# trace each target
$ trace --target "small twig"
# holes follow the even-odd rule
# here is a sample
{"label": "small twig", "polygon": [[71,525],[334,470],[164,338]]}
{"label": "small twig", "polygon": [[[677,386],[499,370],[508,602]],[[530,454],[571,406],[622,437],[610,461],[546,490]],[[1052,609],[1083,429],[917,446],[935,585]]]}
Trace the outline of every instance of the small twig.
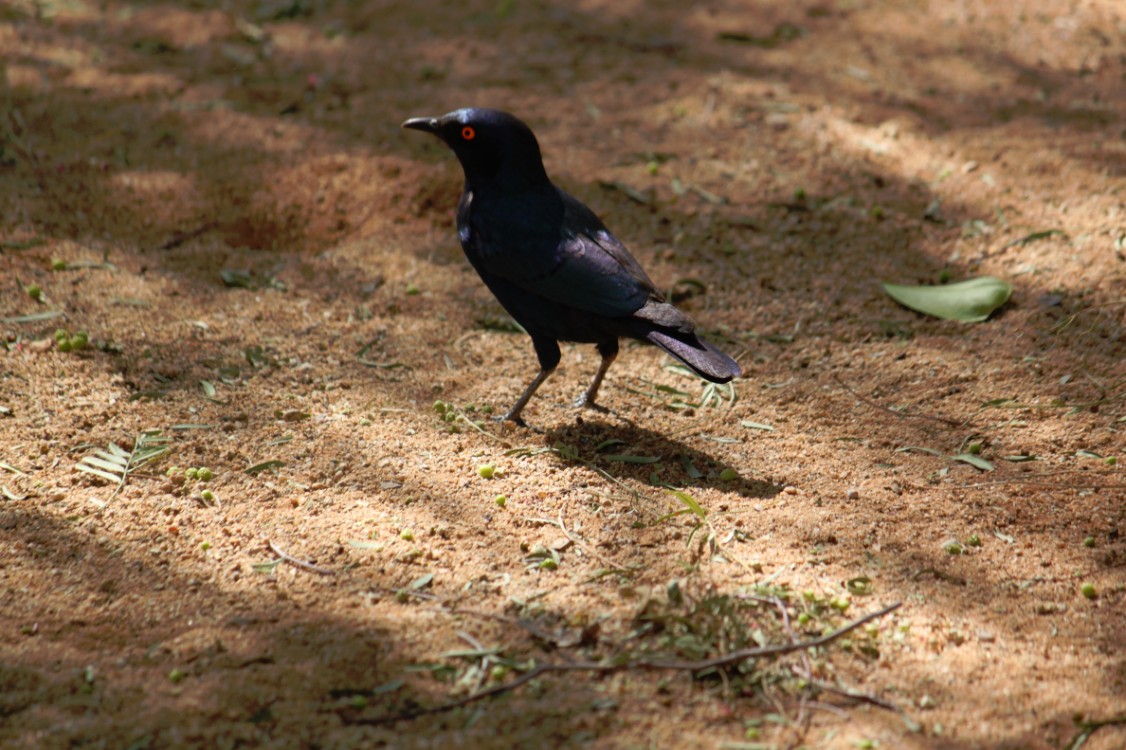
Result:
{"label": "small twig", "polygon": [[548,644],[553,644],[557,641],[551,635],[536,627],[526,620],[488,612],[458,608],[436,607],[429,610],[435,612],[451,615],[462,615],[476,617],[495,621],[521,628],[534,638]]}
{"label": "small twig", "polygon": [[212,221],[204,224],[194,229],[176,233],[158,248],[165,251],[173,249],[189,241],[206,233],[212,229],[218,226],[218,222]]}
{"label": "small twig", "polygon": [[806,704],[809,708],[825,711],[829,713],[833,713],[837,718],[846,719],[848,718],[848,713],[839,707],[832,704],[815,701],[811,701]]}
{"label": "small twig", "polygon": [[512,443],[504,438],[489,432],[480,426],[473,420],[459,412],[458,417],[460,421],[466,424],[483,435],[496,441],[506,448],[512,448]]}
{"label": "small twig", "polygon": [[294,557],[280,549],[271,541],[267,539],[267,544],[268,548],[283,560],[295,566],[320,575],[336,575],[336,571],[318,566],[307,561]]}
{"label": "small twig", "polygon": [[[1027,474],[1006,478],[966,484],[950,485],[954,488],[963,489],[990,487],[1001,485],[1016,484],[1033,487],[1044,487],[1056,489],[1126,489],[1126,484],[1067,483],[1042,481],[1070,474],[1088,473],[1085,469],[1076,468],[1032,474]],[[1111,475],[1101,475],[1096,473],[1092,478]]]}
{"label": "small twig", "polygon": [[1120,716],[1108,719],[1100,720],[1084,720],[1076,722],[1081,730],[1064,746],[1064,750],[1079,750],[1094,732],[1106,726],[1126,725],[1126,714]]}
{"label": "small twig", "polygon": [[836,686],[820,681],[811,679],[810,684],[823,691],[831,693],[859,702],[871,704],[885,709],[898,712],[900,709],[895,705],[876,696],[864,692]]}
{"label": "small twig", "polygon": [[432,707],[410,710],[395,714],[349,720],[351,724],[376,725],[412,719],[447,712],[517,688],[545,674],[557,672],[587,671],[607,674],[630,670],[675,670],[697,672],[731,665],[745,660],[775,657],[823,646],[839,638],[873,620],[880,618],[899,608],[902,604],[898,602],[849,623],[825,635],[802,642],[793,642],[772,646],[743,649],[708,659],[698,660],[655,659],[647,656],[636,657],[622,662],[569,662],[541,664],[507,683],[495,685],[462,698]]}
{"label": "small twig", "polygon": [[958,585],[964,586],[968,583],[964,578],[954,575],[946,573],[933,567],[927,567],[920,570],[913,575],[912,580],[917,581],[925,574],[931,574],[937,579]]}
{"label": "small twig", "polygon": [[562,508],[559,513],[558,525],[564,535],[568,539],[588,554],[609,567],[617,570],[628,571],[628,567],[620,564],[608,557],[601,554],[594,549],[580,538],[567,529],[563,517]]}
{"label": "small twig", "polygon": [[914,418],[931,420],[956,427],[964,426],[968,420],[958,420],[936,415],[921,413],[909,413],[897,410],[881,404],[858,393],[842,380],[834,373],[831,377],[841,388],[860,401],[876,409],[904,418]]}

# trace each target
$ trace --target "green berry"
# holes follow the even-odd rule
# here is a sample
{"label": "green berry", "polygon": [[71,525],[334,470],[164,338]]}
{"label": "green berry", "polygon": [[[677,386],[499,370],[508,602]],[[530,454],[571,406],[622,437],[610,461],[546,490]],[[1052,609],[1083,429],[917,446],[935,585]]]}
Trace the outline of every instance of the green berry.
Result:
{"label": "green berry", "polygon": [[194,467],[190,467],[185,470],[185,476],[189,479],[194,479],[198,478],[199,469]]}
{"label": "green berry", "polygon": [[726,468],[721,471],[720,476],[721,481],[730,482],[739,479],[739,475],[737,471],[731,468]]}
{"label": "green berry", "polygon": [[410,282],[407,286],[405,291],[407,295],[411,295],[411,296],[420,294],[421,290],[416,284]]}
{"label": "green berry", "polygon": [[478,473],[482,478],[489,479],[493,478],[496,473],[496,468],[491,464],[484,464],[477,468]]}
{"label": "green berry", "polygon": [[65,260],[58,258],[54,258],[51,263],[51,268],[55,271],[59,271],[66,270],[67,266],[67,262]]}
{"label": "green berry", "polygon": [[208,468],[202,467],[197,470],[196,475],[199,480],[203,482],[207,482],[211,480],[214,476],[213,471]]}
{"label": "green berry", "polygon": [[40,286],[36,284],[32,284],[25,287],[26,294],[33,300],[40,300],[42,296],[42,290]]}
{"label": "green berry", "polygon": [[1083,583],[1080,588],[1080,591],[1083,596],[1088,599],[1094,599],[1098,596],[1097,591],[1094,585],[1090,583]]}
{"label": "green berry", "polygon": [[1117,462],[1117,457],[1111,456],[1104,459],[1104,463],[1109,466],[1114,466]]}
{"label": "green berry", "polygon": [[180,683],[185,679],[186,675],[184,672],[177,668],[174,668],[169,672],[168,677],[169,681],[176,683]]}
{"label": "green berry", "polygon": [[967,545],[973,547],[980,547],[982,543],[981,538],[976,534],[972,534],[967,538],[966,543]]}
{"label": "green berry", "polygon": [[1096,539],[1092,536],[1087,536],[1083,541],[1083,546],[1089,548],[1093,548],[1096,544]]}
{"label": "green berry", "polygon": [[438,400],[433,403],[433,409],[438,415],[444,415],[448,409],[448,405],[444,401]]}
{"label": "green berry", "polygon": [[403,529],[399,535],[402,540],[407,541],[413,541],[415,537],[413,531],[409,529]]}
{"label": "green berry", "polygon": [[54,333],[54,339],[59,342],[63,341],[69,338],[69,333],[64,329],[57,329]]}
{"label": "green berry", "polygon": [[201,491],[201,498],[206,502],[214,502],[214,493],[210,490],[206,489]]}
{"label": "green berry", "polygon": [[502,494],[497,496],[494,500],[495,504],[499,507],[503,508],[506,506],[507,500],[506,496]]}

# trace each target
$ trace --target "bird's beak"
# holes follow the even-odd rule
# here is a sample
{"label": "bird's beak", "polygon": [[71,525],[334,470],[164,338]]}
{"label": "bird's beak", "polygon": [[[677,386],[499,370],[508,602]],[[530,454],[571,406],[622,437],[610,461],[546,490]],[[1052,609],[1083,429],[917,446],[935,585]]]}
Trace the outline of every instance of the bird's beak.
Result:
{"label": "bird's beak", "polygon": [[435,117],[419,117],[415,118],[411,118],[402,123],[402,128],[419,130],[435,134],[438,132],[440,125],[439,119]]}

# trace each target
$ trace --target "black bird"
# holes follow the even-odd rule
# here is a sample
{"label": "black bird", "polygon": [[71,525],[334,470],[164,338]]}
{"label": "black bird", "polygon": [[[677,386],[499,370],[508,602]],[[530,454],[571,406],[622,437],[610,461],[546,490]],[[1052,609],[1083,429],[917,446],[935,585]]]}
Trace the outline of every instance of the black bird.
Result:
{"label": "black bird", "polygon": [[513,115],[493,109],[466,108],[442,116],[407,119],[402,127],[430,132],[446,143],[454,152],[463,167],[465,183],[457,214],[458,233],[465,255],[504,308],[530,335],[541,369],[504,418],[524,425],[520,412],[561,360],[559,341],[595,343],[602,360],[593,381],[576,405],[594,407],[599,386],[619,350],[618,338],[624,336],[656,344],[707,380],[722,384],[742,374],[738,363],[696,334],[693,320],[665,300],[637,261],[587,206],[554,185],[546,174],[537,140],[529,127]]}

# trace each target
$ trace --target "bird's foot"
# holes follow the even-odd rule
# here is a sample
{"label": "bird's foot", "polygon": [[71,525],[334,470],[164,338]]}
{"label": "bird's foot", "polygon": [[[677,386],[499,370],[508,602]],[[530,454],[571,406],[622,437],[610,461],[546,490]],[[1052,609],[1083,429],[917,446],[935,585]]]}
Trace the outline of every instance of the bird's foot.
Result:
{"label": "bird's foot", "polygon": [[574,407],[578,409],[588,408],[601,413],[607,413],[611,412],[608,408],[596,403],[586,392],[577,398],[574,402]]}
{"label": "bird's foot", "polygon": [[491,418],[498,423],[506,423],[510,422],[520,427],[527,427],[527,425],[523,418],[518,414],[512,414],[511,412],[502,416],[495,415]]}

